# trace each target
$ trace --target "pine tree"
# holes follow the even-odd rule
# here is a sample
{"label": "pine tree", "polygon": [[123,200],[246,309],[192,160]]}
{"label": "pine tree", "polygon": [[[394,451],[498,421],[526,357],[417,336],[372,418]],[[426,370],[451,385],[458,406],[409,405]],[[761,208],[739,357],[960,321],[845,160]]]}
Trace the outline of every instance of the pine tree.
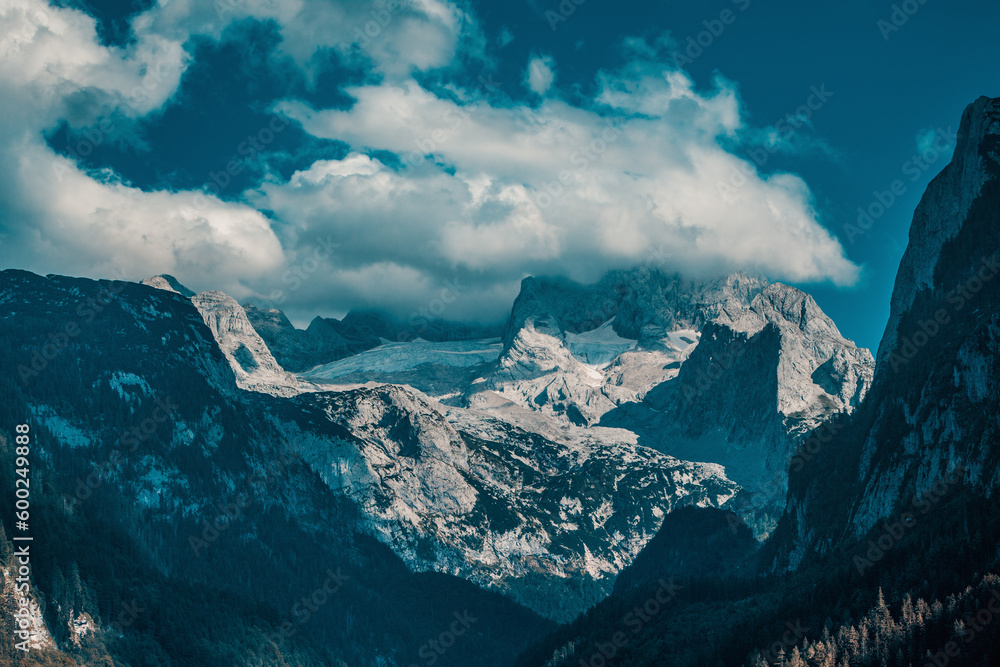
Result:
{"label": "pine tree", "polygon": [[72,604],[64,576],[60,568],[56,566],[53,573],[49,598],[52,604],[52,612],[55,616],[55,621],[53,632],[58,642],[65,638],[68,628]]}
{"label": "pine tree", "polygon": [[70,609],[75,615],[82,610],[84,601],[83,586],[77,563],[73,561],[70,566],[67,581],[67,593]]}
{"label": "pine tree", "polygon": [[858,635],[858,645],[859,649],[858,654],[861,659],[866,661],[872,656],[871,623],[868,617],[864,617],[859,624]]}
{"label": "pine tree", "polygon": [[852,624],[851,626],[841,626],[837,636],[837,645],[838,651],[843,657],[852,659],[860,657],[860,643],[859,634]]}
{"label": "pine tree", "polygon": [[788,667],[806,667],[806,664],[803,659],[798,647],[796,646],[791,649],[788,659],[784,664]]}
{"label": "pine tree", "polygon": [[817,657],[816,667],[835,667],[837,656],[837,650],[835,645],[832,640],[824,643],[826,647],[823,655]]}
{"label": "pine tree", "polygon": [[918,622],[917,612],[912,601],[910,594],[908,593],[904,596],[901,608],[901,619],[900,623],[904,636],[908,637],[912,635]]}
{"label": "pine tree", "polygon": [[805,656],[810,663],[815,665],[820,666],[827,660],[830,652],[827,643],[821,639],[813,644],[810,649],[811,655],[807,655]]}
{"label": "pine tree", "polygon": [[953,594],[948,596],[946,603],[946,609],[949,616],[953,616],[957,615],[957,608],[958,604],[956,596]]}
{"label": "pine tree", "polygon": [[878,593],[876,604],[869,615],[871,622],[872,636],[871,649],[879,663],[883,665],[888,664],[890,653],[890,647],[895,644],[898,628],[892,617],[884,598],[883,592],[880,586]]}
{"label": "pine tree", "polygon": [[931,617],[931,609],[927,602],[922,598],[918,598],[916,605],[917,621],[918,626],[922,628]]}

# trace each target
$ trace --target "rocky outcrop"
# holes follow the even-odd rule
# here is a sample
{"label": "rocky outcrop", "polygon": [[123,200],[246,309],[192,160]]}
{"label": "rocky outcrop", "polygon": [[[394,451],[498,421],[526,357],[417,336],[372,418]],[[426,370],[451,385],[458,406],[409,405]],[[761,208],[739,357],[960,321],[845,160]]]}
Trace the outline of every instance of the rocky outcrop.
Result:
{"label": "rocky outcrop", "polygon": [[177,279],[170,275],[166,274],[161,274],[142,280],[141,284],[167,291],[171,291],[186,297],[193,297],[195,292],[181,284]]}
{"label": "rocky outcrop", "polygon": [[[176,293],[188,299],[198,310],[232,369],[238,386],[243,389],[287,396],[306,389],[308,385],[283,369],[276,360],[268,346],[251,323],[244,308],[234,299],[219,291],[208,291],[197,294],[183,285],[173,276],[162,274],[143,280],[141,284],[164,291]],[[278,311],[268,311],[279,327],[284,316]],[[224,380],[220,386],[226,389]]]}
{"label": "rocky outcrop", "polygon": [[277,395],[294,395],[305,388],[305,383],[281,368],[262,339],[248,320],[243,309],[236,300],[219,291],[206,291],[191,297],[191,301],[201,314],[230,365],[240,388]]}

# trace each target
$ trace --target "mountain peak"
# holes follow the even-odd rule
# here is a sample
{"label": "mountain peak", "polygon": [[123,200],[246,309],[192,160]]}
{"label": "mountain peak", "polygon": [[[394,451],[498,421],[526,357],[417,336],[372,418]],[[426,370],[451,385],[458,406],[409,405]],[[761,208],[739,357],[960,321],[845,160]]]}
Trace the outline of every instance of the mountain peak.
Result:
{"label": "mountain peak", "polygon": [[206,291],[193,296],[191,300],[212,332],[220,348],[229,362],[239,386],[244,389],[282,395],[289,395],[297,393],[300,383],[280,366],[248,318],[246,312],[235,299],[220,291]]}
{"label": "mountain peak", "polygon": [[878,350],[877,360],[880,365],[896,348],[900,320],[913,304],[918,291],[933,288],[935,274],[944,244],[958,235],[973,203],[979,196],[985,184],[1000,175],[1000,98],[981,97],[964,109],[958,132],[954,137],[955,148],[951,162],[931,181],[914,214],[910,229],[908,245],[900,264],[890,304],[890,318]]}
{"label": "mountain peak", "polygon": [[141,284],[145,285],[166,291],[174,292],[189,298],[195,296],[196,293],[182,284],[174,277],[168,274],[159,274],[142,280]]}

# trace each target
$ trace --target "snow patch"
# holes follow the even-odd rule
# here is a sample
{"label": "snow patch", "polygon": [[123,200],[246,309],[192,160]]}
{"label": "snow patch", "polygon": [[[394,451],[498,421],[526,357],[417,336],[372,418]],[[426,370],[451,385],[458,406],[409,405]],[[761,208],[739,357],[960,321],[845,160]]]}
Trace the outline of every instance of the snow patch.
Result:
{"label": "snow patch", "polygon": [[576,359],[590,365],[600,367],[606,366],[622,353],[632,349],[637,345],[637,341],[623,338],[616,333],[612,327],[614,317],[594,330],[578,334],[566,332],[565,337],[566,346]]}
{"label": "snow patch", "polygon": [[334,379],[356,373],[392,373],[414,369],[425,364],[434,364],[452,367],[469,367],[494,361],[500,356],[501,345],[497,339],[449,342],[431,342],[419,338],[409,342],[390,342],[341,360],[319,366],[300,374],[302,378],[318,382]]}

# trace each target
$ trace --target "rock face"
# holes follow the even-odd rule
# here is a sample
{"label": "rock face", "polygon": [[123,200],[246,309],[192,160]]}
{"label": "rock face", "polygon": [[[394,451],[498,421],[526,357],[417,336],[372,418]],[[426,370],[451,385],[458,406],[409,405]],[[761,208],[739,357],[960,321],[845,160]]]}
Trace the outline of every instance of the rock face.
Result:
{"label": "rock face", "polygon": [[964,110],[953,161],[931,182],[914,215],[907,249],[902,259],[891,301],[891,316],[880,346],[873,388],[852,418],[836,421],[836,435],[793,477],[787,510],[779,530],[783,547],[775,562],[776,567],[795,567],[812,552],[828,550],[842,534],[863,535],[881,519],[945,481],[956,478],[975,492],[990,497],[1000,484],[1000,404],[1000,230],[1000,100],[981,98]]}
{"label": "rock face", "polygon": [[236,300],[219,291],[205,291],[190,298],[192,302],[201,314],[231,366],[239,388],[279,395],[292,395],[298,392],[303,384],[279,365],[264,342],[249,321],[243,308]]}
{"label": "rock face", "polygon": [[995,100],[983,96],[964,110],[960,123],[953,159],[929,185],[914,215],[910,230],[908,245],[900,264],[890,304],[890,317],[879,348],[878,359],[880,363],[896,344],[901,318],[913,305],[918,294],[937,286],[936,272],[947,242],[957,236],[967,222],[972,206],[982,196],[984,186],[995,178],[998,124]]}
{"label": "rock face", "polygon": [[628,442],[629,434],[599,429],[567,429],[552,439],[460,408],[445,409],[406,388],[385,385],[345,392],[307,394],[294,399],[304,409],[283,427],[290,439],[301,443],[304,455],[331,488],[357,501],[369,530],[392,548],[414,569],[454,573],[487,588],[499,591],[553,619],[567,621],[609,593],[615,576],[655,533],[666,513],[680,506],[723,507],[734,497],[738,487],[725,477],[720,466],[684,462]]}
{"label": "rock face", "polygon": [[170,275],[159,275],[142,281],[141,284],[178,294],[189,299],[198,310],[230,365],[239,388],[279,395],[294,395],[308,386],[283,369],[277,362],[266,344],[249,321],[243,308],[236,300],[221,292],[209,291],[196,294]]}
{"label": "rock face", "polygon": [[320,364],[343,358],[361,351],[352,347],[324,318],[315,318],[307,329],[303,330],[295,328],[282,311],[277,309],[264,309],[248,304],[244,306],[247,317],[279,363],[289,371],[303,371]]}

